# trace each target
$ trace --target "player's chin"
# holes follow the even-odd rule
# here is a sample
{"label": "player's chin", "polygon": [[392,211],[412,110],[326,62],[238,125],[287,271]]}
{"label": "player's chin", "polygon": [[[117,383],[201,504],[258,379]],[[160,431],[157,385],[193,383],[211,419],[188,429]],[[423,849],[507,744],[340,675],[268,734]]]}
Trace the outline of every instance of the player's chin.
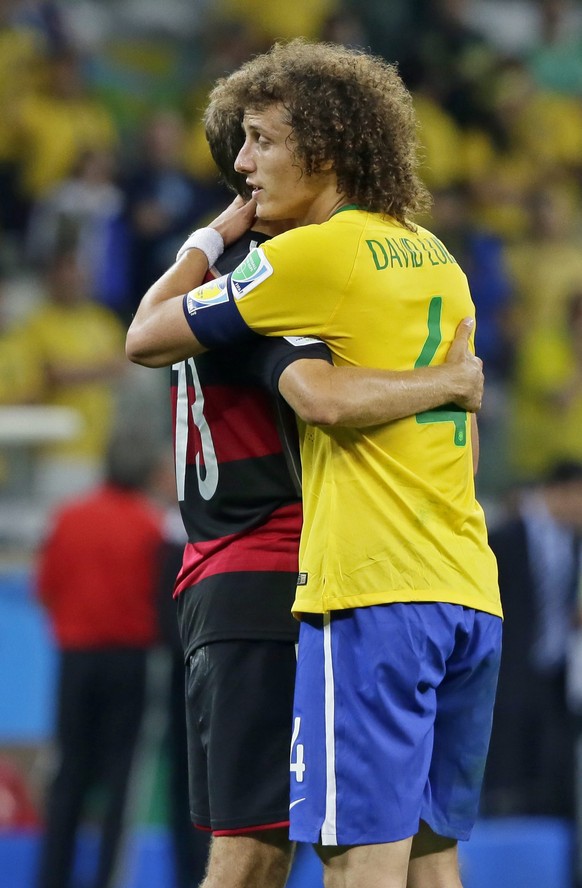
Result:
{"label": "player's chin", "polygon": [[278,209],[276,205],[272,202],[266,201],[257,201],[256,213],[256,217],[261,220],[266,222],[277,221],[286,218],[283,209]]}
{"label": "player's chin", "polygon": [[273,221],[277,217],[273,215],[272,211],[270,212],[268,207],[266,207],[263,205],[257,204],[256,211],[256,218],[262,221],[266,222]]}

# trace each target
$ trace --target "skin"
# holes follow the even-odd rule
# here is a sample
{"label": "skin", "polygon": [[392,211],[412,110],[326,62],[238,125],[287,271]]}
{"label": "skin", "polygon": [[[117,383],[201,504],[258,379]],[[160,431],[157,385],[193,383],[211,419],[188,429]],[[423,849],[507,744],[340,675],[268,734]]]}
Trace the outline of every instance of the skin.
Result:
{"label": "skin", "polygon": [[257,218],[264,221],[274,221],[284,219],[293,219],[297,226],[320,223],[328,220],[335,211],[350,201],[337,191],[337,177],[332,170],[306,177],[294,155],[295,143],[291,128],[285,119],[285,112],[281,106],[274,105],[264,110],[246,112],[243,119],[245,141],[235,161],[235,170],[245,176],[255,202]]}
{"label": "skin", "polygon": [[287,829],[275,829],[253,834],[237,836],[221,836],[213,838],[211,846],[205,879],[201,884],[200,888],[276,888],[283,888],[287,880],[291,865],[294,845],[289,841]]}
{"label": "skin", "polygon": [[[261,110],[248,109],[244,116],[244,143],[235,161],[235,171],[244,174],[253,197],[248,203],[239,197],[211,223],[229,246],[258,220],[268,223],[291,219],[297,225],[325,223],[340,207],[350,203],[349,196],[338,192],[337,178],[332,168],[311,176],[303,175],[293,136],[282,106],[273,105]],[[281,376],[280,391],[300,416],[313,424],[359,426],[394,420],[452,400],[467,410],[479,409],[480,403],[456,391],[434,401],[418,381],[418,372],[367,371],[362,368],[334,368],[319,361],[298,361]],[[436,835],[423,823],[417,836],[396,842],[376,845],[317,849],[325,865],[324,878],[327,888],[460,888],[456,843]],[[207,259],[201,251],[192,248],[146,292],[128,332],[126,350],[130,360],[149,366],[162,366],[204,352],[182,314],[182,295],[201,283],[207,270]],[[468,342],[473,320],[462,320],[444,365],[422,369],[436,375],[438,394],[443,396],[446,375],[461,368],[481,371],[480,361],[468,353]],[[345,401],[334,395],[338,370],[343,371],[349,385],[365,381],[358,394],[360,403],[362,391],[372,395],[365,407],[356,404],[355,388]],[[300,365],[310,365],[315,376],[306,382]],[[218,886],[210,870],[204,888]],[[216,842],[215,846],[221,857],[227,850]]]}

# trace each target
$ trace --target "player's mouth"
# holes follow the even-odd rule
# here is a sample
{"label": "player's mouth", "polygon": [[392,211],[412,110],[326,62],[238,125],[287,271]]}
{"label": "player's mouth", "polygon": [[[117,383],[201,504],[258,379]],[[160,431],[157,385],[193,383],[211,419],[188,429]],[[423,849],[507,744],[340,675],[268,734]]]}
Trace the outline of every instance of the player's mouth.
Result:
{"label": "player's mouth", "polygon": [[262,188],[258,186],[254,183],[247,180],[247,185],[251,190],[252,194],[252,198],[256,200],[258,196],[262,191]]}

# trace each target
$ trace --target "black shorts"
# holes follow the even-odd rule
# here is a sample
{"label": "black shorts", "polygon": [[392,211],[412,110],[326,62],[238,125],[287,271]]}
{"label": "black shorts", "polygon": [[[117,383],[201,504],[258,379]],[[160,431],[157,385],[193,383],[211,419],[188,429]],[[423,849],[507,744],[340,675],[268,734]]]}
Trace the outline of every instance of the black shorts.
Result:
{"label": "black shorts", "polygon": [[216,835],[233,835],[260,829],[288,826],[289,820],[289,764],[296,657],[295,643],[285,641],[235,640],[207,644],[197,649],[188,660],[186,667],[186,712],[188,736],[189,779],[191,819],[196,826],[210,830]]}

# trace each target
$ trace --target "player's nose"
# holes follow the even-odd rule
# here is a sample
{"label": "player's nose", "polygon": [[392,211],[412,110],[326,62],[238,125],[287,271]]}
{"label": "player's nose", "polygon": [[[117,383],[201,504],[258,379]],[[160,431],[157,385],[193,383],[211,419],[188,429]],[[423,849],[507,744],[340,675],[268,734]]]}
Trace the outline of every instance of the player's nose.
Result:
{"label": "player's nose", "polygon": [[235,160],[234,167],[236,172],[244,174],[252,171],[255,167],[252,157],[252,153],[249,146],[246,142],[240,150]]}

